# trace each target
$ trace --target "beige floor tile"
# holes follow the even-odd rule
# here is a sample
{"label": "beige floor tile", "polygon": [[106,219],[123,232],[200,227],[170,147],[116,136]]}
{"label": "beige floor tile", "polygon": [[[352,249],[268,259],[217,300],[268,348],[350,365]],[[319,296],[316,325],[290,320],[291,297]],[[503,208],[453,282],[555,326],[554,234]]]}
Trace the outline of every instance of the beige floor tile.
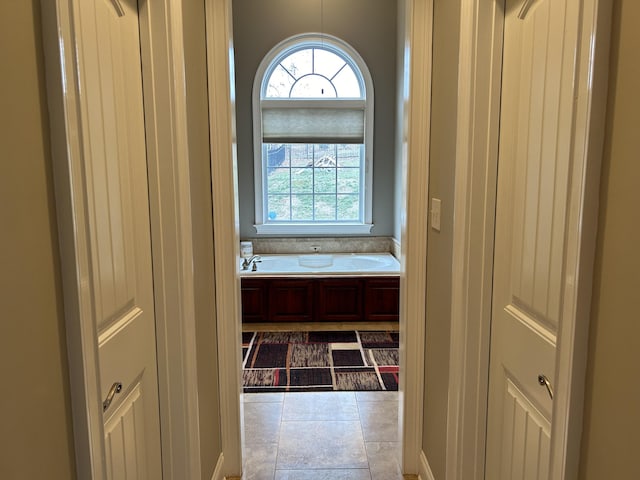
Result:
{"label": "beige floor tile", "polygon": [[276,470],[275,475],[275,480],[372,480],[368,469],[331,469],[329,470]]}
{"label": "beige floor tile", "polygon": [[289,393],[285,394],[283,413],[283,421],[301,421],[324,420],[359,420],[359,414],[354,392],[309,392],[305,393]]}
{"label": "beige floor tile", "polygon": [[280,428],[282,417],[282,403],[268,403],[246,403],[244,406],[244,441],[246,445],[251,445],[269,443],[278,443]]}
{"label": "beige floor tile", "polygon": [[280,438],[276,465],[278,470],[284,470],[329,469],[368,468],[368,464],[361,427],[359,421],[295,421],[291,422],[283,422],[280,431]]}
{"label": "beige floor tile", "polygon": [[282,403],[284,400],[284,392],[274,392],[272,393],[244,393],[242,396],[242,401],[245,403],[269,403],[278,402]]}
{"label": "beige floor tile", "polygon": [[399,395],[397,391],[369,391],[365,392],[355,392],[357,402],[369,402],[392,401],[398,401]]}
{"label": "beige floor tile", "polygon": [[243,450],[243,473],[242,480],[274,480],[277,449],[277,444],[262,444],[260,445],[246,445]]}
{"label": "beige floor tile", "polygon": [[400,444],[397,442],[365,442],[370,471],[372,480],[402,480],[403,478],[401,473],[399,457]]}
{"label": "beige floor tile", "polygon": [[398,402],[392,401],[385,401],[381,402],[359,402],[358,406],[364,438],[366,442],[395,442],[399,440],[398,435]]}

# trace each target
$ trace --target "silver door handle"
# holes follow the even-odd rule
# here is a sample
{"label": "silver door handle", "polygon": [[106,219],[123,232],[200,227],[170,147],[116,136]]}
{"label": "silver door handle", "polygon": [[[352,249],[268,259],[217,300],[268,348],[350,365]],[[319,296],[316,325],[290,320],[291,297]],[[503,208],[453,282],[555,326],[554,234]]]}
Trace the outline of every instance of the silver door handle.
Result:
{"label": "silver door handle", "polygon": [[553,399],[553,390],[551,384],[549,380],[545,375],[541,374],[539,375],[538,376],[538,382],[541,386],[545,386],[551,399]]}
{"label": "silver door handle", "polygon": [[103,412],[104,412],[108,409],[111,404],[113,400],[114,396],[122,390],[122,384],[119,382],[115,382],[111,387],[108,393],[106,398],[103,402]]}

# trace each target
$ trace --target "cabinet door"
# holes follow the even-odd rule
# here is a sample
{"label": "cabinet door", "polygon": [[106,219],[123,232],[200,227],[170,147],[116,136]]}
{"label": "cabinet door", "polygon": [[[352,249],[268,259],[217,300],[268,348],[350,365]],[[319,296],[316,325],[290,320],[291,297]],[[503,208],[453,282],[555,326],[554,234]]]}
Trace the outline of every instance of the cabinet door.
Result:
{"label": "cabinet door", "polygon": [[285,322],[289,321],[298,322],[306,322],[314,320],[313,309],[313,280],[307,279],[272,279],[269,284],[269,321],[274,322]]}
{"label": "cabinet door", "polygon": [[365,317],[367,321],[398,321],[399,317],[399,278],[395,277],[386,277],[382,278],[375,278],[367,279],[365,289]]}
{"label": "cabinet door", "polygon": [[317,294],[316,321],[361,321],[364,319],[363,314],[363,305],[362,280],[353,278],[346,279],[324,279],[318,280],[316,286]]}
{"label": "cabinet door", "polygon": [[248,279],[242,278],[241,283],[242,313],[242,319],[243,323],[258,322],[264,322],[268,321],[267,299],[267,280],[261,279]]}

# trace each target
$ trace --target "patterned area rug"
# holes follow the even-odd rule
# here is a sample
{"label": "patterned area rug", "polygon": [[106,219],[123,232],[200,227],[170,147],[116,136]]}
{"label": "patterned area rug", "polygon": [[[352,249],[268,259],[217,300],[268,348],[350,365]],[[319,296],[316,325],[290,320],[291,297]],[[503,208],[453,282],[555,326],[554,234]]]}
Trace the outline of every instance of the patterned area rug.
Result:
{"label": "patterned area rug", "polygon": [[349,391],[397,390],[399,365],[398,346],[398,332],[346,331],[336,332],[243,332],[243,384],[245,392],[318,391],[344,390]]}

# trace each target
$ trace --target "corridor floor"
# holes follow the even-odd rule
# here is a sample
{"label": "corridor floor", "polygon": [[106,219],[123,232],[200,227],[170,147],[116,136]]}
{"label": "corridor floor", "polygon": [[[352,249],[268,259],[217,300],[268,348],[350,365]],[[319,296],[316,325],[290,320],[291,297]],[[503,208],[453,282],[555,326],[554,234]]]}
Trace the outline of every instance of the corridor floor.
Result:
{"label": "corridor floor", "polygon": [[244,442],[243,449],[244,469],[242,480],[399,480],[403,478],[399,467],[400,447],[398,436],[398,392],[310,392],[306,393],[253,393],[244,395]]}

